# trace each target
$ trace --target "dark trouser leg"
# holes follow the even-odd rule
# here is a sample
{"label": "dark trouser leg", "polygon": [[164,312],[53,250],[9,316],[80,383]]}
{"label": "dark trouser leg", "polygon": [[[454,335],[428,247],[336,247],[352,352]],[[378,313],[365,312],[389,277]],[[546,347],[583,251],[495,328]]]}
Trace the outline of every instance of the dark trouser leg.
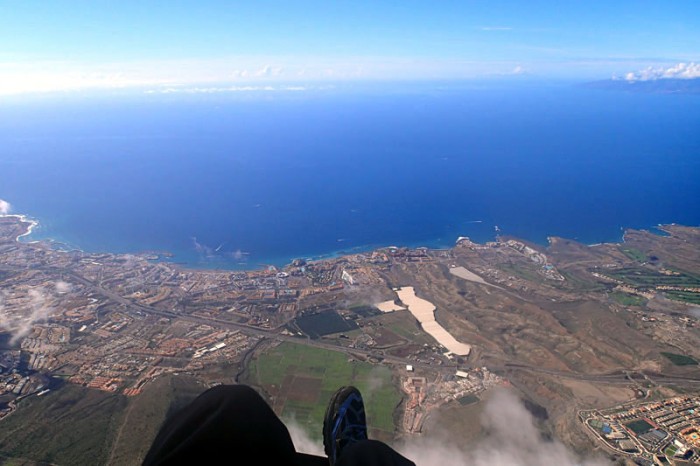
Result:
{"label": "dark trouser leg", "polygon": [[301,457],[296,453],[288,430],[261,396],[253,389],[244,385],[224,385],[214,387],[203,393],[188,406],[165,422],[155,439],[144,461],[144,465],[168,464],[219,464],[223,458],[230,464],[299,464]]}
{"label": "dark trouser leg", "polygon": [[364,440],[350,444],[343,449],[335,466],[416,466],[413,462],[404,457],[387,445],[377,440]]}

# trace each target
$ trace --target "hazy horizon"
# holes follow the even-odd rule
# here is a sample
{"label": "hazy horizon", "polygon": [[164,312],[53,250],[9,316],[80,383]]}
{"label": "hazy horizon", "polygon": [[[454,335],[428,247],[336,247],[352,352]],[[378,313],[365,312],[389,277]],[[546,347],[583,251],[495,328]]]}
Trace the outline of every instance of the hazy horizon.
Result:
{"label": "hazy horizon", "polygon": [[700,4],[687,0],[669,3],[658,1],[572,4],[549,1],[525,4],[512,0],[485,3],[443,2],[438,6],[424,2],[327,2],[308,0],[292,4],[271,0],[251,4],[210,0],[191,4],[147,5],[131,1],[113,5],[101,2],[63,2],[26,2],[0,5],[0,95],[86,90],[211,85],[215,83],[272,85],[281,82],[323,83],[337,81],[395,80],[432,80],[513,77],[586,80],[619,78],[651,79],[674,76],[690,78],[700,76]]}

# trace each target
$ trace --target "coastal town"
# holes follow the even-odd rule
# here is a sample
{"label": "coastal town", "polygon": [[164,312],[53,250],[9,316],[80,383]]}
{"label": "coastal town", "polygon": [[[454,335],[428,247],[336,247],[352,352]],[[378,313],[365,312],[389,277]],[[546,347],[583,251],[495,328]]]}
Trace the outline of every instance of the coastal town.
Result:
{"label": "coastal town", "polygon": [[[430,414],[444,405],[471,406],[496,387],[514,387],[537,396],[527,385],[546,378],[565,384],[628,386],[630,397],[650,388],[635,380],[643,378],[657,387],[700,388],[696,370],[699,342],[697,315],[687,311],[699,294],[700,283],[689,267],[681,272],[648,255],[636,262],[630,256],[634,238],[623,249],[613,244],[594,249],[552,238],[547,251],[510,237],[482,244],[460,237],[452,249],[389,247],[322,260],[298,259],[283,267],[270,266],[248,271],[187,269],[153,253],[135,254],[89,253],[58,248],[47,242],[22,242],[34,224],[22,216],[0,216],[0,419],[11,415],[26,398],[48,396],[68,384],[133,398],[165,376],[188,375],[212,384],[236,381],[248,361],[266,348],[287,344],[343,353],[351,360],[389,368],[403,397],[397,432],[420,435]],[[629,406],[622,410],[581,410],[580,419],[610,453],[653,461],[663,456],[670,462],[698,458],[696,396]],[[605,300],[605,307],[591,308],[591,319],[623,319],[626,330],[611,330],[624,342],[625,331],[646,345],[642,351],[629,346],[629,356],[608,348],[599,335],[578,335],[576,341],[560,322],[576,329],[584,317],[575,311],[582,299]],[[638,364],[626,372],[614,371],[619,361],[630,361],[640,353],[659,362]],[[223,380],[221,367],[238,367]],[[573,309],[572,315],[556,314],[560,306]],[[544,309],[552,309],[557,320],[545,316]],[[678,230],[678,234],[695,235],[694,231]]]}
{"label": "coastal town", "polygon": [[675,460],[693,462],[700,461],[700,397],[695,395],[670,398],[653,401],[635,402],[603,410],[582,411],[579,415],[582,421],[607,448],[639,460],[644,464],[669,464]]}
{"label": "coastal town", "polygon": [[[319,337],[363,327],[372,328],[372,317],[395,310],[370,305],[340,308],[336,305],[347,288],[383,283],[378,273],[397,262],[426,263],[449,257],[449,252],[395,248],[318,262],[296,261],[288,267],[248,271],[200,271],[188,270],[138,255],[87,254],[77,251],[58,251],[39,243],[25,244],[15,241],[31,224],[18,217],[0,218],[4,241],[0,245],[4,284],[2,300],[3,323],[10,332],[9,350],[3,352],[2,394],[12,394],[20,399],[31,394],[42,395],[52,388],[52,377],[96,389],[136,396],[145,384],[166,373],[196,373],[209,364],[237,359],[261,340],[294,341],[307,336]],[[453,357],[469,355],[470,345],[458,342],[434,321],[432,304],[417,297],[411,287],[398,290],[398,295],[429,334],[436,338],[428,351],[422,349],[410,352],[404,348],[381,350],[382,340],[362,333],[352,340],[341,340],[339,344],[316,340],[313,344],[346,351],[364,358],[389,359],[396,364],[429,365],[435,363],[452,367],[453,374],[460,368]],[[15,403],[7,403],[0,416],[11,412]],[[33,310],[28,317],[25,308]],[[396,310],[406,309],[396,304]]]}

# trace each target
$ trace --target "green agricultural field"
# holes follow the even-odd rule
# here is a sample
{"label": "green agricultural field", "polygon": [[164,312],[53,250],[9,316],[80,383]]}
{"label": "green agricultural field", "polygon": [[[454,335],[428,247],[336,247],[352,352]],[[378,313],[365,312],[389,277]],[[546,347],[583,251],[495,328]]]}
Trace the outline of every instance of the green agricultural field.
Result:
{"label": "green agricultural field", "polygon": [[661,352],[662,355],[668,359],[675,365],[680,366],[692,365],[696,365],[699,363],[691,357],[679,354],[672,353],[666,352]]}
{"label": "green agricultural field", "polygon": [[375,437],[389,439],[394,431],[394,412],[402,397],[399,389],[393,385],[391,371],[387,368],[353,360],[346,354],[293,343],[284,343],[260,355],[252,361],[249,370],[250,383],[263,387],[271,397],[273,407],[284,419],[293,419],[305,429],[313,439],[321,440],[323,418],[327,405],[333,393],[342,385],[353,385],[359,388],[363,395],[366,407],[368,422],[371,432]]}
{"label": "green agricultural field", "polygon": [[604,291],[607,286],[599,282],[591,280],[590,277],[583,278],[577,274],[573,274],[559,269],[559,273],[565,278],[565,283],[554,284],[552,285],[558,288],[564,288],[572,285],[577,291]]}
{"label": "green agricultural field", "polygon": [[[700,288],[700,278],[695,274],[678,270],[674,271],[675,274],[667,275],[656,270],[642,267],[628,267],[606,272],[606,275],[630,285],[644,289],[654,289],[658,286],[669,286],[689,288]],[[670,290],[665,290],[664,293],[667,298],[680,301],[688,302],[694,304],[700,304],[700,294],[692,291]],[[622,293],[614,294],[611,296],[623,305],[639,305],[632,302]]]}
{"label": "green agricultural field", "polygon": [[629,258],[638,262],[646,262],[648,259],[646,254],[639,250],[634,248],[622,248],[621,251]]}
{"label": "green agricultural field", "polygon": [[423,331],[415,318],[408,310],[404,311],[397,311],[384,315],[379,318],[382,324],[401,337],[409,341],[419,344],[427,343],[428,344],[434,344],[435,340]]}
{"label": "green agricultural field", "polygon": [[534,270],[533,271],[534,266],[526,266],[511,264],[497,264],[497,268],[506,273],[510,274],[528,281],[538,283],[542,281],[542,277]]}
{"label": "green agricultural field", "polygon": [[610,297],[617,302],[625,306],[642,306],[646,301],[646,299],[642,297],[622,292],[616,292],[611,292]]}
{"label": "green agricultural field", "polygon": [[606,275],[632,285],[642,287],[653,287],[663,285],[685,287],[700,287],[700,278],[687,272],[677,271],[677,275],[667,275],[659,272],[653,269],[641,267],[628,267],[606,272]]}
{"label": "green agricultural field", "polygon": [[665,292],[665,296],[671,299],[682,301],[700,305],[700,293],[698,293],[687,291],[682,291],[670,290]]}

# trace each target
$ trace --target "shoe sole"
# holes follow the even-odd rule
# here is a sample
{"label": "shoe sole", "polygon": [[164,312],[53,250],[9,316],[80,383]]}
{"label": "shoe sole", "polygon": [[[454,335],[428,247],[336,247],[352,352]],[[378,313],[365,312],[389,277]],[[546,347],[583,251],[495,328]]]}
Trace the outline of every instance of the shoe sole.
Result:
{"label": "shoe sole", "polygon": [[323,435],[324,451],[332,463],[334,459],[333,450],[335,447],[332,437],[332,431],[337,419],[336,418],[340,407],[350,395],[354,393],[357,394],[360,399],[362,399],[360,392],[355,387],[349,386],[343,386],[336,391],[328,404],[324,418],[323,429]]}

